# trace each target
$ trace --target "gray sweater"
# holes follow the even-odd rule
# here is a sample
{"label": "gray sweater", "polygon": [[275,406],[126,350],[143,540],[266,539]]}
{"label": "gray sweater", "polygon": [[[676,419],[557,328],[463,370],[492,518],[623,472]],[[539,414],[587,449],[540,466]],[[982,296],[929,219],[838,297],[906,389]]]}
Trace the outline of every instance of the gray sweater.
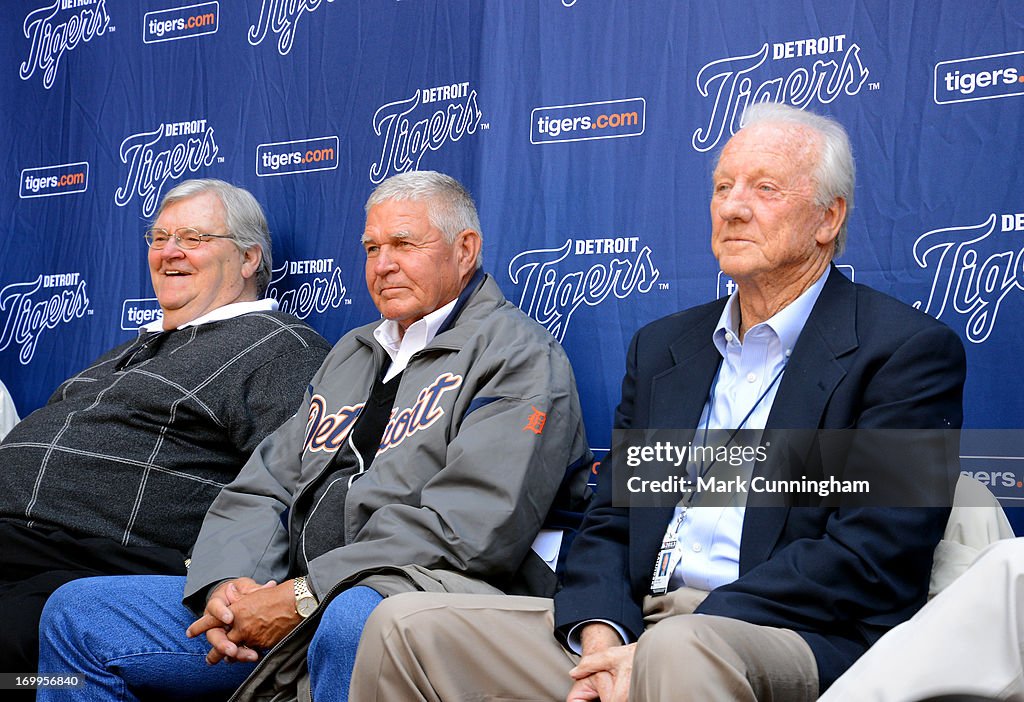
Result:
{"label": "gray sweater", "polygon": [[259,442],[296,411],[308,382],[330,349],[328,343],[308,326],[292,316],[277,312],[253,312],[232,318],[168,332],[147,333],[110,351],[89,367],[60,385],[46,405],[19,422],[0,446],[0,519],[39,527],[61,529],[77,535],[108,538],[124,545],[172,547],[188,555],[209,505],[224,484],[232,480]]}

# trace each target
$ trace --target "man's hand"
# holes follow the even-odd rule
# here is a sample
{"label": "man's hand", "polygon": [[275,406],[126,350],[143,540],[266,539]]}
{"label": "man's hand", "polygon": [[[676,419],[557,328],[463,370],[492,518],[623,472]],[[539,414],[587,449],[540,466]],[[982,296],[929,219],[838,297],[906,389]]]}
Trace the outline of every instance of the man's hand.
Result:
{"label": "man's hand", "polygon": [[273,580],[261,585],[251,578],[239,578],[222,583],[216,588],[208,600],[203,616],[191,624],[185,632],[189,639],[205,633],[212,650],[207,654],[207,661],[212,665],[222,660],[235,661],[255,661],[258,657],[256,651],[239,645],[227,636],[236,618],[230,607],[247,595],[260,589],[275,587],[277,583]]}
{"label": "man's hand", "polygon": [[280,641],[298,625],[302,620],[295,607],[294,580],[289,580],[279,585],[263,587],[249,592],[230,606],[233,616],[233,622],[228,633],[228,640],[237,643],[244,643],[248,648],[269,649]]}
{"label": "man's hand", "polygon": [[583,648],[583,656],[576,667],[571,670],[570,674],[576,682],[567,695],[566,702],[587,702],[599,699],[603,702],[627,702],[635,649],[636,644],[622,645],[622,640],[614,628],[602,623],[596,623],[585,626],[580,637]]}

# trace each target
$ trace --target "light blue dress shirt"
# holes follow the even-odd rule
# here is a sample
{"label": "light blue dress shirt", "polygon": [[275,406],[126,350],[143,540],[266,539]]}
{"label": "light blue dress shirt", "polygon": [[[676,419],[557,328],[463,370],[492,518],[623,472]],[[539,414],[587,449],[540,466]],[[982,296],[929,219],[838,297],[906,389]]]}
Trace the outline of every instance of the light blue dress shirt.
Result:
{"label": "light blue dress shirt", "polygon": [[[731,296],[713,334],[713,341],[723,360],[716,380],[702,413],[696,436],[700,436],[704,428],[758,430],[764,428],[780,384],[788,359],[828,277],[826,272],[794,301],[769,319],[750,328],[741,342],[738,335],[739,319],[739,302],[736,292]],[[673,574],[669,582],[669,590],[684,586],[708,591],[738,579],[740,542],[745,508],[739,504],[724,507],[696,506],[688,509],[685,518],[677,525],[683,507],[677,505],[668,529],[676,528],[677,543],[671,566]]]}

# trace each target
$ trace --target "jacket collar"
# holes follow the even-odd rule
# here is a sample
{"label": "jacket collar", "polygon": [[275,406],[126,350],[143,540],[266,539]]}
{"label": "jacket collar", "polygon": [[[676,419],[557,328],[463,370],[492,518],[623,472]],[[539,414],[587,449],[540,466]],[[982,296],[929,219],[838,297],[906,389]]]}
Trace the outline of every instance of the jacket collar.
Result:
{"label": "jacket collar", "polygon": [[[457,349],[462,348],[463,343],[476,329],[476,323],[484,319],[505,302],[505,298],[493,277],[478,269],[461,292],[453,309],[438,330],[432,341],[428,343],[424,350],[434,348]],[[356,339],[380,352],[381,360],[386,354],[373,337],[372,332],[379,322],[366,325],[354,331]]]}
{"label": "jacket collar", "polygon": [[[814,429],[818,426],[832,392],[846,374],[845,365],[840,359],[855,351],[859,345],[856,328],[856,290],[854,285],[834,267],[795,345],[766,425],[770,428]],[[674,365],[655,377],[650,416],[662,427],[693,427],[698,422],[721,357],[712,341],[712,333],[728,299],[724,298],[706,307],[704,317],[697,319],[668,346]],[[681,394],[678,388],[688,388]]]}
{"label": "jacket collar", "polygon": [[441,325],[438,330],[435,336],[442,334],[450,329],[456,322],[471,297],[484,283],[486,275],[481,268],[477,268],[474,274],[460,293],[457,299],[455,306]]}
{"label": "jacket collar", "polygon": [[[668,347],[674,365],[655,376],[652,380],[651,405],[649,418],[659,426],[669,428],[696,427],[721,358],[713,343],[712,334],[727,300],[723,299],[707,307],[703,317],[696,320]],[[686,392],[680,392],[680,388],[685,388]]]}
{"label": "jacket collar", "polygon": [[833,267],[825,286],[795,346],[776,397],[784,400],[773,405],[767,424],[768,428],[814,429],[818,427],[828,401],[835,388],[846,374],[846,367],[839,359],[855,351],[859,345],[855,323],[856,317],[856,287]]}

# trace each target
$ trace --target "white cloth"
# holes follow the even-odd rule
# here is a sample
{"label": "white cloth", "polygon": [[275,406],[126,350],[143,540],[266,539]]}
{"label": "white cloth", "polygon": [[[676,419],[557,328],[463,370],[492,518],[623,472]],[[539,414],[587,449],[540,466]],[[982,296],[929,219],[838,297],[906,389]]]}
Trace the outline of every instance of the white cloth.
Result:
{"label": "white cloth", "polygon": [[[279,302],[271,298],[264,298],[259,300],[232,303],[216,308],[210,312],[182,325],[178,328],[185,328],[199,326],[205,323],[233,318],[250,312],[261,311],[277,311]],[[140,327],[139,332],[157,332],[164,331],[162,314],[161,317]]]}
{"label": "white cloth", "polygon": [[[978,490],[988,491],[975,480],[963,477],[958,482],[953,512],[943,538],[935,552],[931,590],[936,596],[912,618],[887,633],[821,696],[821,702],[914,702],[936,694],[972,694],[1000,699],[1024,699],[1024,538],[1013,539],[1006,517],[989,492],[990,507],[982,506]],[[964,563],[973,554],[978,557],[965,571]]]}
{"label": "white cloth", "polygon": [[0,381],[0,441],[4,437],[19,420],[16,408],[6,387]]}
{"label": "white cloth", "polygon": [[988,488],[973,477],[961,474],[957,483],[951,512],[943,537],[934,551],[929,590],[929,599],[937,595],[967,570],[985,548],[1000,540],[1014,538],[1014,532],[999,502]]}

